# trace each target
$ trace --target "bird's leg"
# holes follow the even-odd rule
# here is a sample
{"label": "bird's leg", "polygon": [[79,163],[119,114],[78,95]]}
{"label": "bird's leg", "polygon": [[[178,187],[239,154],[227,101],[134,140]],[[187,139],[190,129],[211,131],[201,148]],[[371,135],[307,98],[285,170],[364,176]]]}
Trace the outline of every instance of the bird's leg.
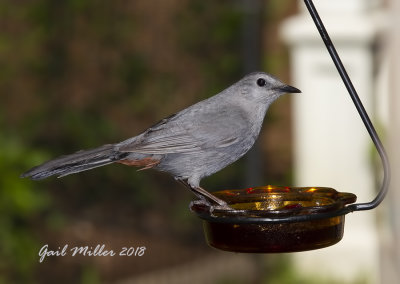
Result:
{"label": "bird's leg", "polygon": [[179,181],[187,187],[198,197],[199,197],[201,202],[205,202],[209,205],[214,209],[218,208],[219,209],[224,209],[228,210],[233,208],[229,207],[227,203],[221,199],[218,198],[199,186],[196,187],[191,185],[186,181],[181,179],[176,179]]}

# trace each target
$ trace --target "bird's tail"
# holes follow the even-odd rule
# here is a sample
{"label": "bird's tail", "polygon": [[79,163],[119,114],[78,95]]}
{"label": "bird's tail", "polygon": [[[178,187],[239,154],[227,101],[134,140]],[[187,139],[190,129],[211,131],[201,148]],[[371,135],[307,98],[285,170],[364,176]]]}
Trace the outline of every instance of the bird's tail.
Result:
{"label": "bird's tail", "polygon": [[93,149],[84,151],[80,151],[70,155],[62,156],[56,159],[51,160],[29,170],[21,175],[21,177],[29,177],[34,180],[38,180],[46,178],[50,176],[57,175],[59,178],[67,175],[84,171],[112,163],[121,159],[121,153],[114,150],[114,145],[109,144]]}

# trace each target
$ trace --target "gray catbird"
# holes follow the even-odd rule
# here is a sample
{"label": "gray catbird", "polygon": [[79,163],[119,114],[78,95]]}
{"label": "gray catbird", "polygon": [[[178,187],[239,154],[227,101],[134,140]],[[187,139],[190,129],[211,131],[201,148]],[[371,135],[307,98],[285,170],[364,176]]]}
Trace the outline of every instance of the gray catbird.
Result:
{"label": "gray catbird", "polygon": [[190,188],[202,201],[215,203],[221,207],[228,207],[225,202],[217,198],[199,186],[201,179],[222,169],[242,157],[253,145],[259,134],[265,114],[271,103],[284,93],[300,93],[298,89],[283,83],[271,75],[261,72],[256,72],[248,75],[213,97],[206,99],[162,120],[139,135],[116,144],[108,144],[91,150],[81,151],[52,160],[35,167],[21,175],[21,177],[30,177],[35,180],[43,179],[53,175],[60,177],[113,163],[117,163],[149,169],[151,168],[171,174],[176,180],[180,181]]}

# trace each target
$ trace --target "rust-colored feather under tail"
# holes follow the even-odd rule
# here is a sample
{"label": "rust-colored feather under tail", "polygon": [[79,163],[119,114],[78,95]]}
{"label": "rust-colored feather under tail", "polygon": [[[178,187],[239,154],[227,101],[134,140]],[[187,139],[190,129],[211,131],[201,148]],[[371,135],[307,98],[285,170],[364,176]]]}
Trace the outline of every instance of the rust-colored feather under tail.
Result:
{"label": "rust-colored feather under tail", "polygon": [[128,160],[128,159],[116,161],[118,163],[123,164],[128,166],[143,167],[137,170],[140,171],[152,168],[159,164],[160,160],[156,159],[148,158],[143,158],[145,159],[135,160]]}

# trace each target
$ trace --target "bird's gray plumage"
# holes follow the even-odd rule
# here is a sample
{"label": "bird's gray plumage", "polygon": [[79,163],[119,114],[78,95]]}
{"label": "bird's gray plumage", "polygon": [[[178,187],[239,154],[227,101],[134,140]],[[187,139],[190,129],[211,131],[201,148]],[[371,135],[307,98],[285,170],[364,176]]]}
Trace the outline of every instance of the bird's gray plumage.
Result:
{"label": "bird's gray plumage", "polygon": [[218,94],[205,100],[199,102],[161,121],[137,136],[115,144],[105,145],[98,148],[86,151],[82,151],[47,162],[24,173],[21,177],[30,177],[34,179],[41,179],[53,175],[63,176],[116,162],[148,168],[152,168],[169,173],[177,179],[186,181],[191,187],[198,187],[201,179],[218,171],[242,157],[253,145],[259,134],[265,114],[270,104],[282,94],[300,92],[299,90],[283,83],[271,75],[261,72],[256,72],[248,75]]}

